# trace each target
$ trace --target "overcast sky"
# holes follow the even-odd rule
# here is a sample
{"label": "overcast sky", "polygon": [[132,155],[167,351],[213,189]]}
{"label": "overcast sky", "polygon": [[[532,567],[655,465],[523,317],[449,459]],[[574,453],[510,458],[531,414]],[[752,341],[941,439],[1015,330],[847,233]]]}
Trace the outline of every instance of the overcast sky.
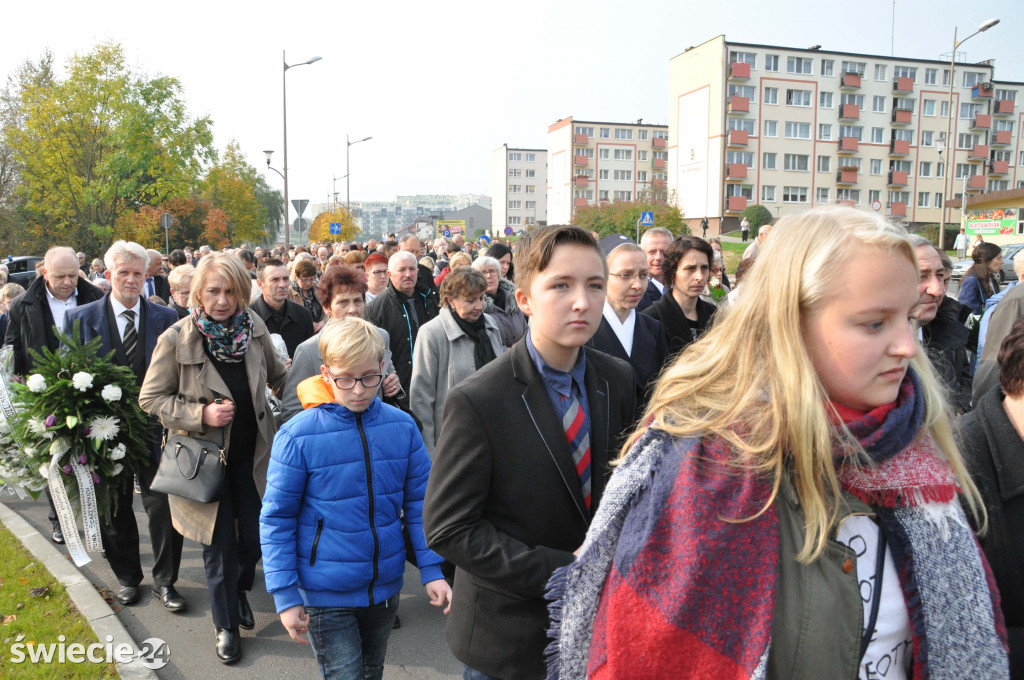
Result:
{"label": "overcast sky", "polygon": [[[345,200],[345,137],[374,139],[352,147],[351,200],[392,200],[396,194],[490,193],[490,153],[500,145],[545,148],[547,125],[569,115],[586,120],[667,122],[669,58],[722,33],[728,40],[890,55],[892,1],[814,2],[803,0],[707,2],[633,0],[470,2],[465,0],[340,2],[185,0],[159,3],[10,0],[4,3],[0,74],[10,74],[25,60],[51,48],[59,64],[105,40],[121,42],[132,64],[148,73],[177,76],[193,114],[212,116],[218,150],[236,138],[252,164],[265,170],[264,149],[275,149],[273,166],[282,168],[282,49],[292,64],[319,55],[322,61],[288,71],[289,197],[327,201],[335,174],[340,201]],[[946,0],[898,0],[895,9],[895,54],[934,60],[951,50],[954,27],[962,39],[988,18],[999,17],[1002,23],[961,46],[970,61],[996,59],[996,79],[1024,82],[1024,1],[969,2]],[[269,185],[281,189],[281,178],[270,172]]]}

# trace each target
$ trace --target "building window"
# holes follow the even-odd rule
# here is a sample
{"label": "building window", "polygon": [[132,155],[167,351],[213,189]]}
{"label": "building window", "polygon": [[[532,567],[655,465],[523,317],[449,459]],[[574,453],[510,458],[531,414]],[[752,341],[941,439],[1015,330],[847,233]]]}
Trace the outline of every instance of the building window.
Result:
{"label": "building window", "polygon": [[812,59],[808,58],[792,57],[787,57],[787,73],[804,74],[812,74]]}
{"label": "building window", "polygon": [[754,156],[753,152],[733,151],[729,151],[727,154],[727,163],[732,164],[742,164],[750,168],[754,168]]}
{"label": "building window", "polygon": [[647,171],[637,171],[637,181],[640,182],[647,182]]}
{"label": "building window", "polygon": [[528,178],[535,178],[537,172],[533,169],[527,169],[525,172],[525,177]]}
{"label": "building window", "polygon": [[621,140],[633,140],[633,130],[629,129],[615,128],[615,138]]}
{"label": "building window", "polygon": [[973,87],[984,79],[984,73],[966,71],[963,74],[963,87]]}
{"label": "building window", "polygon": [[508,208],[511,209],[520,209],[521,207],[522,202],[518,200],[510,200],[508,203]]}
{"label": "building window", "polygon": [[765,120],[764,123],[764,133],[763,133],[765,137],[777,137],[777,121],[773,120]]}
{"label": "building window", "polygon": [[779,69],[779,55],[765,55],[765,63],[764,70],[768,71],[777,72]]}
{"label": "building window", "polygon": [[933,85],[936,84],[937,78],[937,69],[933,68],[925,68],[925,84]]}
{"label": "building window", "polygon": [[912,176],[913,166],[911,161],[892,161],[890,164],[890,170],[901,172],[906,172],[908,176]]}
{"label": "building window", "polygon": [[1006,100],[1011,101],[1015,101],[1017,92],[1015,90],[999,89],[994,90],[994,98],[1001,101]]}
{"label": "building window", "polygon": [[807,90],[787,89],[786,94],[786,99],[787,105],[806,107],[811,107],[811,91]]}
{"label": "building window", "polygon": [[762,185],[762,194],[761,198],[762,202],[776,202],[776,187],[773,185]]}
{"label": "building window", "polygon": [[648,150],[637,150],[637,161],[648,161]]}
{"label": "building window", "polygon": [[754,120],[750,119],[729,118],[727,122],[727,128],[730,130],[743,130],[752,135],[755,133],[754,126]]}
{"label": "building window", "polygon": [[949,102],[945,100],[941,100],[939,107],[939,117],[944,118],[948,117],[949,106]]}
{"label": "building window", "polygon": [[576,126],[576,134],[584,134],[593,139],[594,133],[594,128],[591,126]]}
{"label": "building window", "polygon": [[832,125],[823,123],[818,125],[819,129],[818,138],[821,140],[832,140],[831,131]]}
{"label": "building window", "polygon": [[525,156],[525,161],[530,163],[535,162],[536,162],[536,154],[534,153],[527,153]]}
{"label": "building window", "polygon": [[874,176],[882,175],[882,159],[871,159],[869,166],[869,173]]}
{"label": "building window", "polygon": [[887,66],[883,64],[879,64],[875,66],[874,73],[874,81],[887,81]]}
{"label": "building window", "polygon": [[784,169],[788,171],[800,171],[805,172],[809,170],[809,156],[805,154],[784,154]]}
{"label": "building window", "polygon": [[653,158],[656,159],[667,160],[668,156],[668,151],[653,151]]}
{"label": "building window", "polygon": [[920,177],[931,177],[932,167],[932,163],[923,161],[919,163],[919,173],[918,173]]}
{"label": "building window", "polygon": [[965,177],[970,177],[974,175],[974,169],[973,165],[962,163],[957,163],[955,170],[955,178],[959,180]]}
{"label": "building window", "polygon": [[632,170],[615,170],[613,173],[613,179],[617,181],[632,181]]}
{"label": "building window", "polygon": [[937,207],[942,207],[942,202],[943,196],[942,192],[934,192],[934,200],[933,204]]}
{"label": "building window", "polygon": [[819,107],[822,108],[829,109],[833,108],[833,92],[820,92],[819,97]]}
{"label": "building window", "polygon": [[826,173],[831,171],[831,157],[826,155],[819,155],[817,158],[817,171],[820,172],[826,172]]}
{"label": "building window", "polygon": [[510,152],[508,155],[508,160],[511,162],[520,162],[522,159],[522,154],[519,152]]}
{"label": "building window", "polygon": [[938,178],[944,178],[944,167],[945,167],[943,162],[936,162],[936,172],[935,176]]}
{"label": "building window", "polygon": [[933,144],[934,135],[933,131],[927,131],[921,130],[921,145],[927,147],[931,147],[935,144]]}
{"label": "building window", "polygon": [[935,100],[927,100],[923,100],[922,111],[922,115],[927,116],[933,117],[935,114]]}
{"label": "building window", "polygon": [[855,204],[859,204],[860,190],[856,189],[841,188],[837,188],[837,201],[846,201]]}
{"label": "building window", "polygon": [[884,96],[875,95],[873,98],[873,112],[880,113],[885,113],[885,107],[886,97]]}
{"label": "building window", "polygon": [[928,192],[918,192],[918,197],[917,208],[926,208],[930,207],[929,203],[931,194]]}
{"label": "building window", "polygon": [[846,105],[853,104],[863,111],[864,107],[864,95],[860,94],[846,93],[841,93],[841,105],[845,106]]}
{"label": "building window", "polygon": [[892,132],[892,139],[896,140],[905,141],[913,145],[914,137],[914,131],[910,129],[894,129]]}
{"label": "building window", "polygon": [[863,76],[866,71],[866,63],[862,62],[842,61],[841,66],[842,73],[854,73]]}
{"label": "building window", "polygon": [[762,155],[762,168],[768,170],[773,170],[777,169],[777,154],[773,152],[764,152]]}
{"label": "building window", "polygon": [[524,193],[531,194],[535,194],[536,192],[536,185],[526,185],[526,192]]}
{"label": "building window", "polygon": [[598,179],[601,180],[608,180],[609,178],[609,170],[605,169],[601,169],[598,173]]}
{"label": "building window", "polygon": [[600,148],[598,154],[599,152],[599,160],[610,160],[610,149],[606,148]]}
{"label": "building window", "polygon": [[632,191],[614,191],[613,196],[614,201],[628,201],[632,200]]}
{"label": "building window", "polygon": [[606,190],[599,190],[598,194],[599,196],[599,200],[602,201],[607,201],[609,200],[608,193],[610,193]]}
{"label": "building window", "polygon": [[638,130],[637,135],[638,133],[638,140],[641,141],[647,141],[649,132],[648,130]]}
{"label": "building window", "polygon": [[894,78],[909,78],[914,81],[916,81],[916,76],[917,68],[913,67],[897,65],[898,66],[894,66]]}
{"label": "building window", "polygon": [[531,210],[536,209],[536,201],[526,201],[525,203],[525,207],[527,210]]}
{"label": "building window", "polygon": [[522,170],[517,168],[510,168],[508,172],[508,177],[522,177]]}
{"label": "building window", "polygon": [[994,123],[994,128],[996,131],[1011,132],[1012,134],[1013,126],[1013,120],[995,120]]}
{"label": "building window", "polygon": [[517,226],[522,224],[521,217],[517,216],[508,216],[508,224],[511,226]]}
{"label": "building window", "polygon": [[508,192],[512,194],[521,193],[522,189],[522,185],[509,185],[508,190]]}
{"label": "building window", "polygon": [[667,130],[657,130],[653,132],[653,136],[656,140],[659,138],[668,140],[669,135]]}
{"label": "building window", "polygon": [[830,189],[826,187],[818,187],[816,190],[816,204],[826,204],[830,203]]}
{"label": "building window", "polygon": [[600,128],[599,135],[600,133],[600,138],[605,139],[611,138],[610,137],[610,128]]}
{"label": "building window", "polygon": [[871,143],[878,144],[884,143],[884,128],[876,127],[871,128]]}
{"label": "building window", "polygon": [[778,88],[770,87],[766,87],[764,90],[764,104],[778,104]]}
{"label": "building window", "polygon": [[783,203],[807,203],[808,199],[808,191],[807,187],[789,186],[785,186],[783,193]]}
{"label": "building window", "polygon": [[613,156],[614,160],[633,160],[633,149],[615,149]]}
{"label": "building window", "polygon": [[744,97],[750,100],[754,100],[756,93],[756,88],[751,85],[745,85],[729,84],[729,97],[737,96]]}
{"label": "building window", "polygon": [[821,59],[821,76],[834,76],[834,60],[828,59]]}
{"label": "building window", "polygon": [[730,54],[730,62],[738,62],[750,64],[752,69],[756,68],[756,54],[751,52],[731,51]]}
{"label": "building window", "polygon": [[578,156],[583,156],[592,159],[594,158],[594,149],[589,147],[575,149],[574,153]]}
{"label": "building window", "polygon": [[873,203],[876,201],[880,201],[881,195],[881,190],[868,190],[868,200],[869,204]]}
{"label": "building window", "polygon": [[858,141],[862,141],[863,137],[863,126],[841,125],[839,129],[839,135],[841,138],[846,137],[852,137],[857,139]]}
{"label": "building window", "polygon": [[810,123],[803,123],[786,121],[785,126],[785,137],[791,139],[810,139]]}
{"label": "building window", "polygon": [[968,133],[959,133],[957,141],[957,149],[972,149],[980,143],[980,135]]}

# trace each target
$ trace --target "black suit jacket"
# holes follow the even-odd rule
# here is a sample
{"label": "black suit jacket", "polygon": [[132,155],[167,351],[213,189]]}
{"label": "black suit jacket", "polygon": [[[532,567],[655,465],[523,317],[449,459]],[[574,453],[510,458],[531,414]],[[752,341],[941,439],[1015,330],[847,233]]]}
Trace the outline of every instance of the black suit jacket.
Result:
{"label": "black suit jacket", "polygon": [[299,344],[314,335],[313,319],[311,313],[303,306],[290,300],[285,300],[282,320],[279,324],[273,317],[273,311],[267,304],[262,295],[250,303],[250,308],[263,319],[270,333],[276,333],[281,335],[287,348],[289,358],[294,357],[294,353]]}
{"label": "black suit jacket", "polygon": [[643,313],[661,322],[668,341],[668,349],[669,359],[673,358],[706,331],[711,324],[717,311],[717,306],[698,298],[696,311],[698,316],[697,322],[689,321],[669,291],[658,302]]}
{"label": "black suit jacket", "polygon": [[[566,438],[541,376],[530,357],[524,337],[508,351],[453,388],[447,397],[424,505],[424,527],[429,547],[456,565],[453,606],[446,627],[447,642],[457,658],[477,670],[509,680],[545,677],[543,648],[547,645],[548,613],[543,591],[555,568],[571,563],[588,530],[592,513],[586,509]],[[636,405],[632,368],[625,362],[593,350],[586,350],[585,383],[591,418],[592,496],[593,512],[598,506],[626,431],[633,425]]]}
{"label": "black suit jacket", "polygon": [[[31,371],[34,363],[29,354],[29,350],[33,349],[40,353],[45,349],[58,350],[59,343],[53,329],[54,321],[46,295],[45,279],[39,275],[32,282],[24,293],[13,301],[10,306],[8,327],[3,344],[13,346],[14,374],[25,375]],[[98,300],[103,296],[103,292],[86,280],[80,278],[77,284],[77,302],[79,306]]]}
{"label": "black suit jacket", "polygon": [[647,288],[644,294],[638,304],[636,311],[640,312],[646,309],[659,300],[660,300],[663,294],[659,290],[653,282],[649,279]]}
{"label": "black suit jacket", "polygon": [[[153,277],[154,282],[155,294],[167,303],[171,302],[170,287],[166,276],[158,275]],[[144,284],[143,290],[145,290],[145,282]]]}
{"label": "black suit jacket", "polygon": [[612,356],[629,362],[634,370],[638,384],[646,393],[656,380],[666,362],[667,355],[667,337],[661,323],[653,317],[642,314],[636,314],[632,352],[629,356],[608,322],[603,316],[597,331],[587,345]]}

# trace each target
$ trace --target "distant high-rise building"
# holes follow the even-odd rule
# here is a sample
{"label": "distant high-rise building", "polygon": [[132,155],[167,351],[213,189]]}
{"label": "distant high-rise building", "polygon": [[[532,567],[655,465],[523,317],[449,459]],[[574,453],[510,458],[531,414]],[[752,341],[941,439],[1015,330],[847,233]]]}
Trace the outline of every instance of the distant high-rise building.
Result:
{"label": "distant high-rise building", "polygon": [[510,226],[515,232],[530,226],[547,223],[547,201],[546,197],[547,175],[547,151],[542,149],[511,148],[504,144],[492,153],[492,191],[495,202],[492,210],[491,227],[493,235],[503,235],[505,228]]}

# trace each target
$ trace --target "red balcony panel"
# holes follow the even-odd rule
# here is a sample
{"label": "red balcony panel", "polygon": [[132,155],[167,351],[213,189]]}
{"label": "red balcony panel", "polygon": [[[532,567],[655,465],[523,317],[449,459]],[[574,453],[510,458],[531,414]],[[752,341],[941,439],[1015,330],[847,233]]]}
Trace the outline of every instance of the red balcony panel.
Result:
{"label": "red balcony panel", "polygon": [[981,83],[972,87],[972,98],[977,99],[991,99],[993,96],[993,89],[990,87],[983,87]]}
{"label": "red balcony panel", "polygon": [[586,134],[574,134],[574,144],[579,145],[588,145],[590,137]]}
{"label": "red balcony panel", "polygon": [[888,184],[892,186],[906,186],[908,183],[908,173],[904,171],[890,171],[888,177]]}
{"label": "red balcony panel", "polygon": [[989,156],[989,147],[986,145],[976,145],[970,153],[969,151],[968,158],[972,160],[988,160]]}
{"label": "red balcony panel", "polygon": [[574,159],[574,166],[585,166],[589,165],[589,156],[577,155]]}
{"label": "red balcony panel", "polygon": [[1001,131],[995,131],[992,143],[994,145],[1008,145],[1012,143],[1012,132],[1008,130]]}
{"label": "red balcony panel", "polygon": [[747,198],[744,196],[730,196],[728,198],[727,211],[732,212],[741,212],[747,208]]}
{"label": "red balcony panel", "polygon": [[912,111],[901,109],[894,109],[892,119],[893,124],[897,124],[902,125],[912,123]]}
{"label": "red balcony panel", "polygon": [[841,108],[840,118],[846,120],[859,120],[860,108],[857,104],[845,104]]}
{"label": "red balcony panel", "polygon": [[734,96],[729,98],[729,113],[748,113],[750,108],[750,101],[748,97]]}
{"label": "red balcony panel", "polygon": [[1004,175],[1008,174],[1009,166],[1009,161],[992,161],[990,164],[990,174]]}
{"label": "red balcony panel", "polygon": [[747,176],[747,165],[740,163],[728,164],[727,179],[733,180],[738,179],[745,179]]}
{"label": "red balcony panel", "polygon": [[891,141],[890,148],[890,155],[908,155],[910,152],[910,141],[896,139]]}
{"label": "red balcony panel", "polygon": [[748,143],[748,138],[749,136],[747,131],[734,129],[735,130],[729,130],[727,144],[730,146],[746,146]]}
{"label": "red balcony panel", "polygon": [[985,183],[986,179],[984,175],[979,174],[971,176],[968,180],[967,186],[969,190],[983,190],[985,187]]}
{"label": "red balcony panel", "polygon": [[587,198],[580,197],[576,197],[574,200],[574,206],[578,208],[586,207],[590,204]]}
{"label": "red balcony panel", "polygon": [[848,169],[841,168],[837,173],[836,179],[837,183],[846,184],[856,184],[858,177],[858,172],[856,168]]}
{"label": "red balcony panel", "polygon": [[840,137],[838,151],[841,153],[845,152],[848,153],[857,152],[859,149],[859,140],[855,137]]}
{"label": "red balcony panel", "polygon": [[653,148],[658,149],[664,149],[667,145],[667,140],[662,137],[654,137],[652,140],[652,144]]}
{"label": "red balcony panel", "polygon": [[841,87],[852,89],[861,87],[861,76],[855,73],[845,72],[841,75]]}
{"label": "red balcony panel", "polygon": [[730,66],[730,79],[744,80],[750,78],[750,73],[751,69],[750,64],[742,62],[733,62]]}
{"label": "red balcony panel", "polygon": [[652,162],[652,167],[656,169],[666,169],[666,159],[655,158]]}
{"label": "red balcony panel", "polygon": [[661,179],[653,179],[651,182],[652,187],[658,189],[663,189],[667,187],[667,180]]}
{"label": "red balcony panel", "polygon": [[894,80],[893,91],[895,93],[911,93],[914,88],[914,80],[908,77],[899,77]]}
{"label": "red balcony panel", "polygon": [[1016,103],[1012,100],[999,100],[995,102],[995,108],[994,113],[997,115],[1013,115]]}
{"label": "red balcony panel", "polygon": [[889,209],[889,215],[895,217],[905,217],[907,213],[907,204],[904,202],[891,202]]}
{"label": "red balcony panel", "polygon": [[586,176],[576,176],[574,180],[575,186],[581,187],[585,187],[589,185],[589,178]]}
{"label": "red balcony panel", "polygon": [[973,120],[971,124],[971,129],[974,130],[989,129],[991,126],[991,116],[987,114],[978,114]]}

